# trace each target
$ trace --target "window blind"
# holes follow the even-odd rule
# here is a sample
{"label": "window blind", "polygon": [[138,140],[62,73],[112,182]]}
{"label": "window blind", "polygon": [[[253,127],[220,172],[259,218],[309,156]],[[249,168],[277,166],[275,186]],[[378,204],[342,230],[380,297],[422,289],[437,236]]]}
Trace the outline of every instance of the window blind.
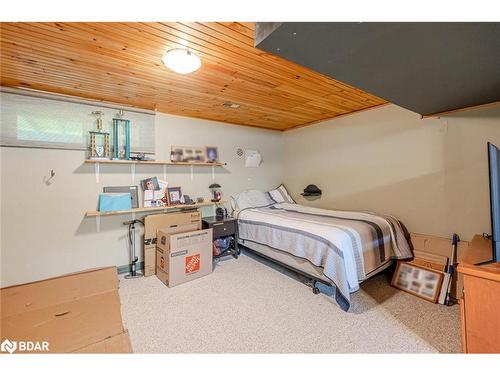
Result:
{"label": "window blind", "polygon": [[[52,99],[14,93],[0,92],[1,110],[0,144],[4,146],[31,147],[63,149],[88,150],[89,130],[97,130],[95,117],[91,113],[95,111],[103,111],[103,131],[110,133],[111,145],[113,141],[112,120],[117,114],[120,107],[113,108],[105,107],[92,103],[78,103],[57,99]],[[130,120],[130,133],[131,149],[132,153],[143,152],[149,154],[155,154],[155,129],[154,114],[136,112],[124,109],[124,118]]]}

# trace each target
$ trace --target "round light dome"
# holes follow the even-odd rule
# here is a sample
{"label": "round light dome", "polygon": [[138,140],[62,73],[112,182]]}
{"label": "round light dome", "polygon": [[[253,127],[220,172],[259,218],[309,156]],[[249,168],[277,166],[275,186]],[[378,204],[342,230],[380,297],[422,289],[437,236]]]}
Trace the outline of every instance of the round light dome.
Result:
{"label": "round light dome", "polygon": [[162,62],[170,69],[175,72],[181,74],[187,74],[193,72],[197,70],[201,67],[201,62],[199,58],[192,52],[186,49],[181,49],[179,48],[170,50],[164,54],[162,58]]}

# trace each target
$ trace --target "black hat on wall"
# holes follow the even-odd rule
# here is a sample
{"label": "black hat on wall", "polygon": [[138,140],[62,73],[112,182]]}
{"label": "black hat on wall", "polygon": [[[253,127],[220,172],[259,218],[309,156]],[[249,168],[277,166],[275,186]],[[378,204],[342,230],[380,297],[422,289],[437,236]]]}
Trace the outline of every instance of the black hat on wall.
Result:
{"label": "black hat on wall", "polygon": [[312,184],[310,184],[305,188],[303,193],[300,194],[303,196],[320,196],[322,193],[321,189],[319,189],[316,185]]}

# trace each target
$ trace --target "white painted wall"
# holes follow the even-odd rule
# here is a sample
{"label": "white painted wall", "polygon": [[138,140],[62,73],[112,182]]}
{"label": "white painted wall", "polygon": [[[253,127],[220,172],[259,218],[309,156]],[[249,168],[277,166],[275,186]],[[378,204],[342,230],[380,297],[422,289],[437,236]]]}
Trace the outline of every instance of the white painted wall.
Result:
{"label": "white painted wall", "polygon": [[[465,239],[490,230],[486,144],[488,140],[500,145],[500,105],[461,112],[438,119],[421,120],[418,115],[393,105],[383,107],[283,133],[230,125],[216,122],[160,114],[156,115],[156,150],[158,159],[168,159],[171,145],[213,145],[219,147],[220,159],[229,163],[225,169],[216,168],[216,181],[222,185],[226,197],[235,192],[251,188],[266,190],[273,188],[283,181],[298,202],[328,208],[371,210],[397,215],[411,231],[447,236],[456,231]],[[161,166],[137,166],[135,178],[132,182],[129,165],[101,166],[100,182],[96,183],[93,166],[84,164],[85,152],[20,148],[0,148],[1,177],[1,243],[0,274],[1,287],[37,280],[94,267],[128,264],[127,229],[121,224],[131,216],[113,216],[101,219],[100,232],[96,232],[95,219],[84,219],[84,212],[96,208],[98,195],[103,186],[138,184],[140,179],[164,173]],[[193,182],[188,167],[169,167],[167,173],[170,186],[182,186],[183,192],[192,196],[209,196],[208,186],[212,181],[211,168],[195,167]],[[236,156],[237,147],[260,150],[264,158],[264,164],[258,169],[245,168],[243,159]],[[323,191],[323,198],[312,202],[304,200],[299,194],[308,183],[316,183]],[[43,183],[52,168],[57,176],[51,186]],[[211,209],[204,209],[206,215]]]}
{"label": "white painted wall", "polygon": [[[486,142],[490,141],[500,146],[500,105],[486,107],[460,112],[437,119],[421,120],[419,115],[394,105],[389,105],[283,133],[284,135],[285,165],[285,183],[298,203],[321,207],[354,210],[368,210],[396,215],[411,231],[446,236],[456,232],[467,241],[476,233],[490,232],[488,169]],[[323,190],[323,198],[309,202],[299,195],[305,186],[313,183]]]}
{"label": "white painted wall", "polygon": [[[140,179],[156,175],[162,178],[163,170],[161,166],[137,166],[135,180],[131,180],[130,165],[101,165],[100,182],[96,183],[93,165],[83,164],[85,154],[81,151],[73,151],[1,147],[0,151],[2,184],[1,189],[1,287],[37,280],[95,267],[128,264],[127,231],[121,222],[130,220],[132,216],[113,216],[101,218],[100,233],[96,232],[95,219],[84,219],[84,211],[96,209],[98,195],[103,186],[139,184]],[[222,185],[222,190],[227,198],[231,193],[247,188],[270,189],[281,183],[283,170],[282,153],[282,133],[229,125],[215,122],[158,114],[156,118],[156,147],[158,159],[169,159],[170,145],[218,145],[220,159],[228,163],[227,168],[216,168],[215,181]],[[189,167],[168,167],[167,178],[171,186],[181,186],[184,193],[195,197],[200,196],[209,197],[208,185],[212,182],[211,168],[194,167],[194,178],[191,182]],[[255,169],[245,168],[243,159],[236,156],[236,147],[260,150],[264,158],[262,166]],[[43,183],[52,168],[57,173],[51,186]],[[205,215],[213,212],[210,208],[204,210]]]}

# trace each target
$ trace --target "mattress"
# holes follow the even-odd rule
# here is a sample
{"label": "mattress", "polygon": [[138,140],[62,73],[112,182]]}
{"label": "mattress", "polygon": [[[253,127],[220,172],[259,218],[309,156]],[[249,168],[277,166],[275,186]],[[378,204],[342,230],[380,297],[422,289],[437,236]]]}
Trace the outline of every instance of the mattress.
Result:
{"label": "mattress", "polygon": [[242,240],[264,245],[281,252],[285,252],[296,258],[304,259],[322,270],[322,276],[336,286],[335,298],[341,308],[348,311],[350,304],[350,293],[357,291],[361,282],[387,267],[393,259],[402,259],[411,258],[412,254],[401,225],[398,220],[390,216],[366,212],[327,210],[287,203],[271,204],[267,207],[249,208],[236,212],[238,220],[238,236]]}

